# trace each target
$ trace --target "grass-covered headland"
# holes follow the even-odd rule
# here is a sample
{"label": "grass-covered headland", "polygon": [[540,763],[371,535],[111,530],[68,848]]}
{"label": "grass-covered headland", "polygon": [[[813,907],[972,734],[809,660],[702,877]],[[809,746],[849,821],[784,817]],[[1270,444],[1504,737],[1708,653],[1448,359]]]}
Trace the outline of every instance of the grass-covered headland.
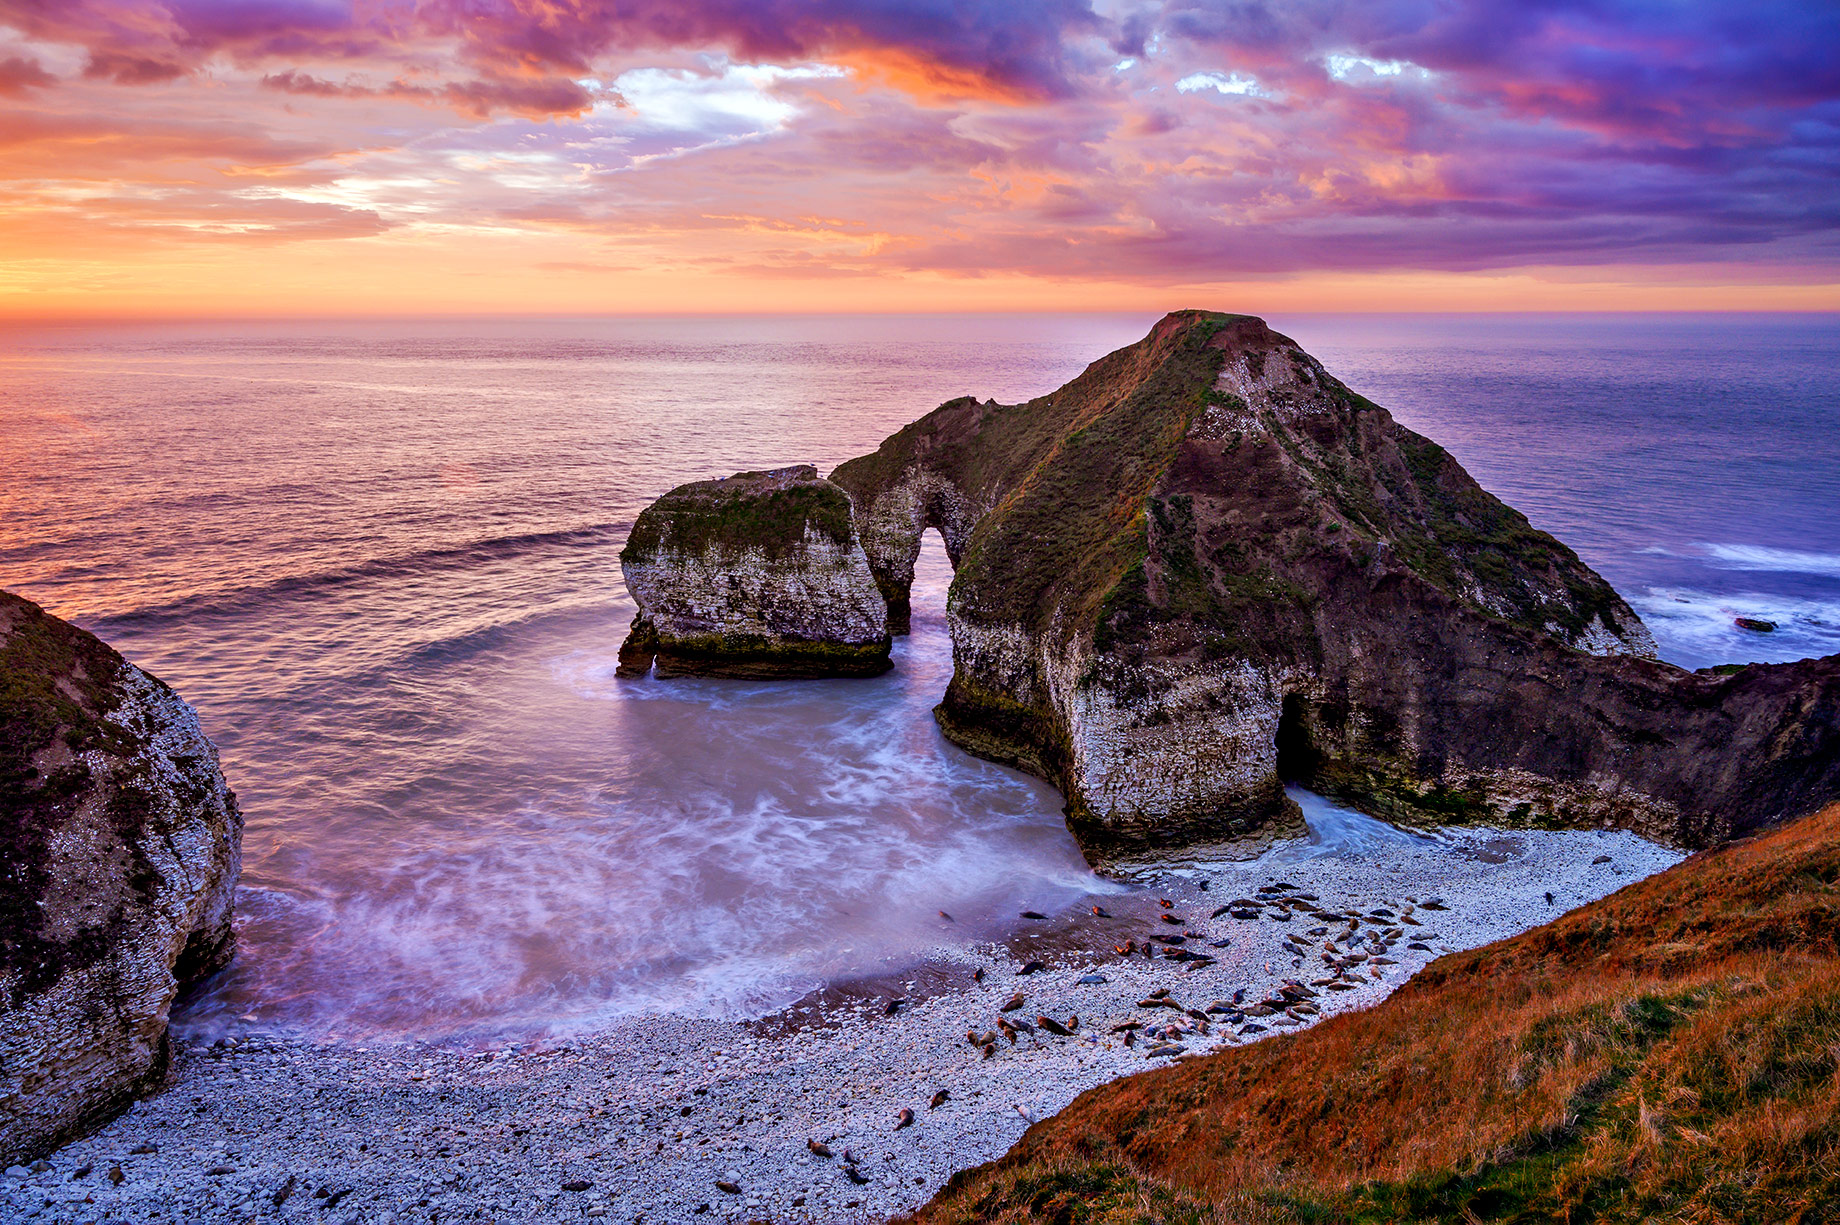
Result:
{"label": "grass-covered headland", "polygon": [[977,1221],[1122,1225],[1127,1222],[1811,1222],[1840,1220],[1840,805],[1709,852],[1515,938],[1438,960],[1373,1009],[1103,1086],[1031,1129],[1003,1160],[957,1175],[917,1219],[932,1225]]}

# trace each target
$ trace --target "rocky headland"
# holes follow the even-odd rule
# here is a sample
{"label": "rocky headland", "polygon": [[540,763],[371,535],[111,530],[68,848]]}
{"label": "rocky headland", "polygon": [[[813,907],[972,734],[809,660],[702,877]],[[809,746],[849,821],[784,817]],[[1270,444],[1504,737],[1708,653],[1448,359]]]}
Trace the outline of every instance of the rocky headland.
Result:
{"label": "rocky headland", "polygon": [[0,1155],[8,1164],[37,1157],[102,1123],[160,1084],[168,1066],[168,1013],[181,986],[227,965],[234,948],[231,909],[240,860],[241,816],[193,711],[169,687],[127,662],[97,639],[9,593],[0,592],[0,928]]}
{"label": "rocky headland", "polygon": [[[947,736],[968,750],[1054,781],[1067,797],[1069,825],[1091,858],[1297,828],[1281,784],[1288,779],[1400,823],[1627,828],[1681,846],[1704,846],[1840,796],[1840,658],[1692,673],[1658,661],[1650,633],[1619,595],[1569,549],[1481,488],[1448,453],[1345,386],[1293,342],[1252,317],[1191,311],[1166,316],[1143,341],[1099,360],[1064,388],[1023,404],[952,400],[817,483],[847,492],[850,514],[829,535],[837,549],[860,547],[894,630],[905,628],[914,561],[925,529],[939,529],[956,570],[948,607],[956,670],[936,715]],[[750,536],[751,485],[699,484],[697,516],[736,524],[718,548],[697,544],[695,626],[767,620],[778,590],[750,578],[784,532]],[[642,515],[629,551],[648,558],[682,489]],[[636,638],[654,633],[670,602],[642,575]],[[746,635],[724,647],[724,675],[745,675],[753,657]],[[813,587],[792,587],[791,620],[811,623]],[[760,665],[771,674],[779,644],[761,635]],[[723,557],[745,558],[732,585],[721,582]]]}

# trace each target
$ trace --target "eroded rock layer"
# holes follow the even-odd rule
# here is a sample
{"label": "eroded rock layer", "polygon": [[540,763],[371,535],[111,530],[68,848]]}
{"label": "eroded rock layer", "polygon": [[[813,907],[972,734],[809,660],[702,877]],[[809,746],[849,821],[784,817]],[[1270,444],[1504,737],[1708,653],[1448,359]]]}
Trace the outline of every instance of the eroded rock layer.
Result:
{"label": "eroded rock layer", "polygon": [[230,912],[240,863],[241,816],[193,711],[163,683],[134,667],[98,640],[15,596],[0,591],[0,975],[0,1162],[34,1157],[110,1118],[165,1075],[168,1013],[180,986],[227,965],[235,946]]}
{"label": "eroded rock layer", "polygon": [[640,514],[620,558],[623,575],[640,612],[621,651],[621,675],[642,675],[655,665],[659,676],[696,675],[760,679],[876,675],[890,667],[888,612],[853,526],[849,497],[808,465],[681,485]]}
{"label": "eroded rock layer", "polygon": [[1655,661],[1653,638],[1623,600],[1570,550],[1479,487],[1448,454],[1339,382],[1290,340],[1250,317],[1184,311],[1165,318],[1144,341],[1101,359],[1067,387],[1023,405],[951,401],[830,476],[852,498],[868,563],[900,626],[922,531],[938,527],[958,570],[949,601],[956,674],[937,714],[945,733],[968,750],[1040,773],[1064,789],[1071,826],[1091,853],[1230,837],[1289,820],[1281,782],[1291,778],[1394,819],[1620,826],[1694,846],[1840,796],[1840,658],[1698,675]]}

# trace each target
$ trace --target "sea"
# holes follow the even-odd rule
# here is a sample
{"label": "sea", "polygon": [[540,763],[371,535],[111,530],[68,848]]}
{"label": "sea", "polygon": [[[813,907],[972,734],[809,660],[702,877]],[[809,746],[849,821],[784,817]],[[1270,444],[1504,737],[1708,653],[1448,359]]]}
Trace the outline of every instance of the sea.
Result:
{"label": "sea", "polygon": [[[822,984],[909,961],[940,944],[942,909],[965,942],[1000,934],[1015,915],[1102,889],[1066,832],[1053,787],[954,750],[929,718],[952,666],[943,613],[950,565],[929,533],[916,581],[914,634],[897,642],[894,671],[874,680],[779,682],[615,680],[616,652],[633,612],[616,559],[630,521],[651,498],[686,480],[807,461],[828,470],[944,400],[964,394],[1015,402],[1051,390],[1155,322],[1149,314],[73,324],[0,326],[0,584],[97,633],[196,706],[246,814],[238,962],[179,1008],[180,1032],[239,1026],[333,1042],[494,1041],[591,1029],[645,1011],[742,1018],[782,1007]],[[1840,315],[1655,315],[1276,316],[1270,319],[1345,381],[1454,453],[1476,478],[1607,576],[1649,623],[1667,660],[1688,668],[1840,653]],[[1318,838],[1374,839],[1386,832],[1324,817]],[[1770,634],[1738,628],[1738,616],[1776,623]]]}

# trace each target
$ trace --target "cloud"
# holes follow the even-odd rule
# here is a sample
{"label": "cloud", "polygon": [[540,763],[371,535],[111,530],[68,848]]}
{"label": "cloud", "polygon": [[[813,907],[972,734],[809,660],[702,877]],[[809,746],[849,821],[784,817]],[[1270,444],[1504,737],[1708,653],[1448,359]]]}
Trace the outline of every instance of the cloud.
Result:
{"label": "cloud", "polygon": [[1271,97],[1271,92],[1262,86],[1257,78],[1239,73],[1225,73],[1217,71],[1205,71],[1191,74],[1176,81],[1174,86],[1178,92],[1188,93],[1209,89],[1221,94],[1256,97]]}
{"label": "cloud", "polygon": [[[551,78],[520,80],[481,78],[433,84],[417,84],[399,79],[380,86],[351,81],[336,83],[301,71],[290,70],[261,77],[262,87],[283,93],[316,98],[387,98],[443,105],[482,119],[502,111],[536,118],[579,115],[594,106],[597,95],[574,80]],[[619,101],[617,93],[601,91],[608,100]]]}
{"label": "cloud", "polygon": [[461,40],[470,58],[506,70],[586,75],[599,56],[618,50],[680,48],[719,49],[734,59],[779,63],[820,60],[861,65],[898,84],[944,95],[989,95],[1031,100],[1066,96],[1075,90],[1065,49],[1067,38],[1108,28],[1085,0],[959,0],[951,5],[923,0],[861,0],[812,3],[806,0],[514,0],[432,0],[418,11],[430,28]]}
{"label": "cloud", "polygon": [[155,7],[136,0],[14,0],[3,20],[31,38],[87,48],[90,77],[132,86],[162,82],[204,70],[214,60],[267,69],[273,78],[286,79],[313,64],[383,65],[438,71],[457,60],[466,78],[424,88],[465,111],[576,114],[586,105],[581,81],[605,65],[643,53],[691,48],[758,62],[825,61],[845,65],[902,89],[936,98],[995,97],[1019,102],[1069,96],[1078,89],[1066,41],[1112,30],[1084,0],[828,0],[372,0],[169,0]]}
{"label": "cloud", "polygon": [[21,56],[0,57],[0,97],[18,98],[25,96],[28,90],[48,87],[56,83],[56,78],[47,72],[36,60]]}
{"label": "cloud", "polygon": [[[551,264],[612,269],[664,264],[846,278],[926,272],[1184,283],[1334,270],[1479,270],[1642,261],[1840,268],[1840,8],[1814,0],[1648,5],[1618,0],[572,0],[0,0],[0,176],[26,208],[95,221],[105,194],[124,202],[106,226],[246,241],[417,229],[463,253],[471,235],[577,236],[618,254]],[[284,218],[274,199],[307,208]]]}
{"label": "cloud", "polygon": [[92,52],[84,72],[86,78],[112,81],[117,84],[133,86],[163,83],[187,75],[189,69],[182,64],[166,59],[105,51]]}

